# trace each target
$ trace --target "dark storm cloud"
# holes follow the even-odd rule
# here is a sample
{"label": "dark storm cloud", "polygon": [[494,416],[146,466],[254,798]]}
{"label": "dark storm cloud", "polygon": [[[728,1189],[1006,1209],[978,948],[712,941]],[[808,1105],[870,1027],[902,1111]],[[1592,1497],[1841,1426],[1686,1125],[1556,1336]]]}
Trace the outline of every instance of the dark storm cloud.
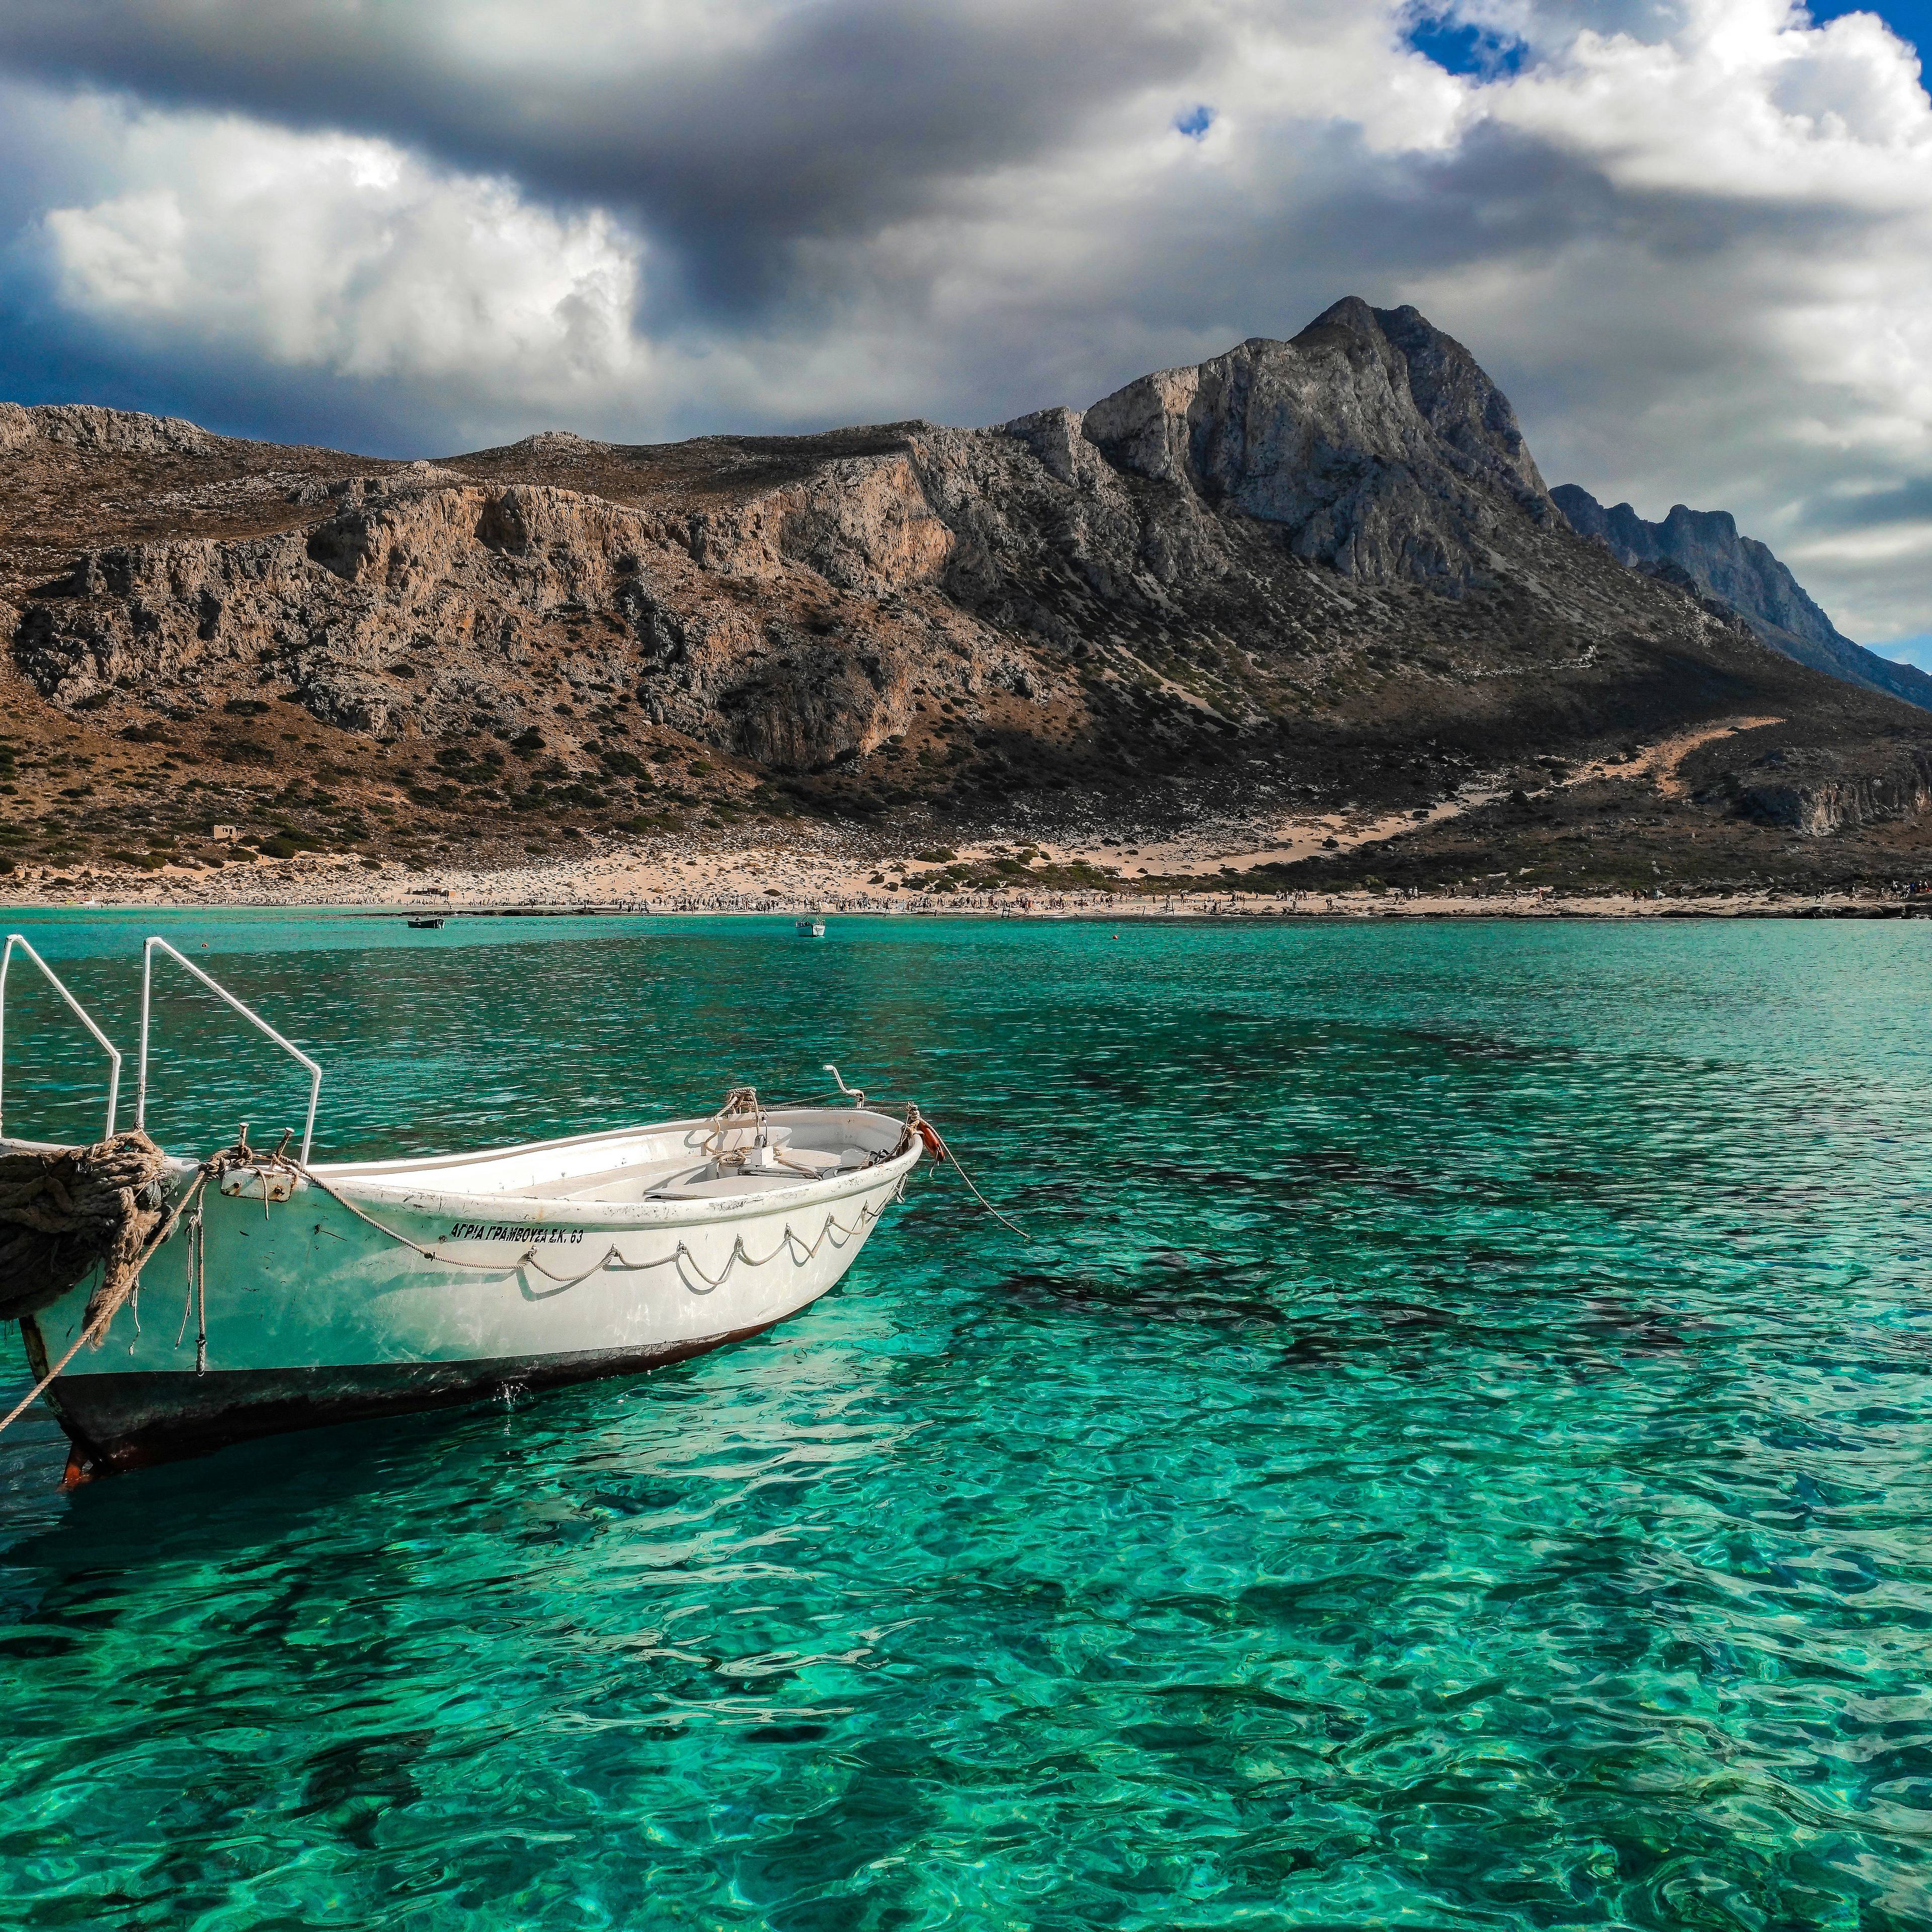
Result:
{"label": "dark storm cloud", "polygon": [[[1419,282],[1516,264],[1526,276],[1570,251],[1612,241],[1665,272],[1693,268],[1717,278],[1744,273],[1765,248],[1847,249],[1869,223],[1854,211],[1790,200],[1740,205],[1735,196],[1621,186],[1594,160],[1541,136],[1492,123],[1478,123],[1460,142],[1438,153],[1376,152],[1355,125],[1300,123],[1254,136],[1262,157],[1245,174],[1178,182],[1143,201],[1100,280],[1108,299],[1141,326],[1112,358],[1096,363],[1083,339],[1081,364],[1069,368],[1054,335],[1024,347],[1003,338],[960,364],[957,402],[970,420],[997,419],[1053,400],[1081,406],[1141,374],[1152,345],[1162,340],[1212,353],[1251,334],[1290,337],[1335,298],[1352,292],[1383,306],[1407,301]],[[1600,341],[1591,341],[1579,368],[1551,340],[1535,364],[1516,363],[1508,342],[1493,338],[1469,344],[1519,400],[1551,416],[1598,382],[1621,387],[1639,358],[1652,368],[1707,372],[1724,346],[1707,334],[1683,339],[1660,330],[1653,339],[1636,334],[1606,368]]]}
{"label": "dark storm cloud", "polygon": [[532,9],[527,18],[555,24],[546,46],[520,62],[489,57],[487,19],[442,0],[345,8],[315,0],[12,0],[0,10],[0,63],[48,81],[124,88],[146,102],[234,110],[292,126],[356,130],[414,146],[465,170],[506,172],[540,194],[624,208],[679,260],[700,302],[735,310],[772,298],[784,285],[788,246],[802,238],[858,234],[927,210],[950,181],[1036,160],[1078,140],[1093,114],[1154,84],[1184,86],[1222,36],[1208,10],[1094,0],[938,7],[916,0],[836,0],[802,9],[752,8],[722,44],[638,44],[620,32],[627,10]]}
{"label": "dark storm cloud", "polygon": [[1922,475],[1907,478],[1890,487],[1840,497],[1826,496],[1808,506],[1808,524],[1820,532],[1845,532],[1900,524],[1932,524],[1932,476]]}
{"label": "dark storm cloud", "polygon": [[[1868,20],[1815,34],[1767,0],[0,0],[0,391],[30,400],[69,394],[197,416],[221,428],[410,454],[476,446],[553,425],[630,440],[916,415],[983,423],[1058,400],[1080,406],[1150,368],[1202,359],[1250,334],[1288,335],[1342,294],[1417,304],[1467,343],[1513,395],[1546,472],[1658,515],[1675,500],[1734,509],[1754,532],[1806,551],[1810,584],[1856,632],[1922,628],[1928,562],[1914,549],[1932,436],[1932,118],[1906,53]],[[1425,16],[1495,56],[1475,80],[1452,77],[1404,42]]]}

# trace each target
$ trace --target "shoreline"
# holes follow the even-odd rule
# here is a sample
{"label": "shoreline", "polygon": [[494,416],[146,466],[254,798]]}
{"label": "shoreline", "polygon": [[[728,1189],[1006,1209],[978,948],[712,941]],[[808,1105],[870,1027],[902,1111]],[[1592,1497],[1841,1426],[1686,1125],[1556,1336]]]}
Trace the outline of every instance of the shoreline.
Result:
{"label": "shoreline", "polygon": [[388,921],[604,917],[1005,919],[1024,921],[1152,923],[1201,920],[1284,922],[1486,920],[1617,922],[1664,920],[1932,919],[1932,896],[1915,898],[1868,889],[1820,893],[1689,894],[1643,898],[1615,894],[1410,895],[1391,890],[1273,895],[1231,891],[1156,894],[1015,891],[887,896],[871,892],[798,894],[685,892],[540,900],[442,888],[411,888],[410,897],[331,898],[290,893],[244,897],[112,891],[86,897],[0,898],[0,912],[313,913]]}

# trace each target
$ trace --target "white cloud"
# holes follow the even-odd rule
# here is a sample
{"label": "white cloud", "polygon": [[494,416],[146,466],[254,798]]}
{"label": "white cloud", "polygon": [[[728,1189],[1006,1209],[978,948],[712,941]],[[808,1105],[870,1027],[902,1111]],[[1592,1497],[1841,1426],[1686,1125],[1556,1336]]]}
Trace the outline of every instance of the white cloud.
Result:
{"label": "white cloud", "polygon": [[[1484,124],[1568,158],[1604,191],[1602,208],[1574,230],[1526,254],[1502,251],[1406,280],[1411,298],[1480,348],[1512,389],[1545,470],[1659,517],[1676,501],[1733,510],[1746,530],[1772,544],[1852,635],[1885,639],[1924,631],[1932,612],[1932,530],[1909,514],[1918,479],[1932,478],[1932,118],[1913,53],[1870,15],[1847,16],[1821,29],[1778,0],[1684,0],[1665,34],[1541,36],[1537,60],[1479,88]],[[1531,24],[1520,6],[1496,24]]]}
{"label": "white cloud", "polygon": [[647,5],[441,0],[346,13],[316,0],[131,0],[106,15],[62,0],[18,0],[0,16],[0,64],[38,78],[0,118],[0,216],[29,220],[61,311],[98,340],[182,370],[220,344],[224,400],[275,429],[281,371],[305,371],[304,406],[391,416],[446,449],[554,422],[632,437],[923,415],[986,422],[1054,400],[1082,404],[1142,370],[1296,327],[1343,292],[1417,305],[1467,342],[1513,394],[1545,472],[1659,516],[1676,500],[1726,508],[1787,556],[1848,631],[1877,639],[1925,632],[1932,606],[1932,116],[1912,52],[1869,14],[1816,26],[1786,0],[1454,0],[1455,12],[1516,50],[1484,76],[1452,76],[1406,44],[1411,0],[660,0]]}
{"label": "white cloud", "polygon": [[238,117],[146,112],[128,115],[116,126],[117,172],[134,187],[88,205],[49,208],[40,224],[59,300],[100,322],[120,322],[154,340],[174,335],[200,348],[213,341],[274,364],[322,370],[352,380],[418,379],[508,389],[518,400],[596,399],[611,385],[636,379],[647,353],[632,322],[643,249],[614,217],[596,208],[562,216],[530,202],[508,179],[441,170],[392,143],[368,138],[293,132]]}

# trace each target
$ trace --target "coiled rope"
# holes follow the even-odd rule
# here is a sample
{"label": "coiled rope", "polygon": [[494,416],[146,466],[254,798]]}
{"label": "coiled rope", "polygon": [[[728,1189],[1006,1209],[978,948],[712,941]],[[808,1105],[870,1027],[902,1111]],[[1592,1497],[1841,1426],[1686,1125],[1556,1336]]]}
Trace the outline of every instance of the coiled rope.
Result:
{"label": "coiled rope", "polygon": [[145,1133],[133,1130],[92,1146],[13,1152],[0,1156],[0,1320],[21,1319],[59,1300],[98,1266],[103,1275],[88,1311],[90,1316],[126,1298],[135,1270],[165,1209],[160,1182],[166,1171],[166,1156]]}
{"label": "coiled rope", "polygon": [[[157,1211],[136,1252],[116,1268],[110,1278],[108,1264],[104,1261],[102,1282],[90,1298],[82,1333],[61,1358],[0,1420],[0,1432],[3,1432],[45,1392],[84,1346],[104,1336],[115,1315],[137,1288],[142,1270],[209,1183],[232,1167],[251,1163],[255,1157],[246,1145],[245,1137],[236,1146],[211,1156],[198,1167],[191,1183],[164,1219]],[[59,1290],[63,1294],[74,1284],[70,1280]],[[116,1137],[117,1141],[136,1138],[131,1135]]]}

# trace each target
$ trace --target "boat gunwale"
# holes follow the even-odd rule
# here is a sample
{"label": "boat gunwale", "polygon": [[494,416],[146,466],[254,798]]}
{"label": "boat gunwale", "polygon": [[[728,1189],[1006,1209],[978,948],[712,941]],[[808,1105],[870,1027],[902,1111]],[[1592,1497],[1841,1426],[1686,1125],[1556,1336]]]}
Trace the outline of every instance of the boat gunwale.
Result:
{"label": "boat gunwale", "polygon": [[[592,1145],[601,1142],[616,1142],[682,1130],[712,1130],[720,1124],[716,1114],[656,1121],[538,1142],[421,1157],[405,1156],[385,1161],[309,1162],[310,1171],[328,1178],[356,1178],[385,1173],[422,1172]],[[871,1123],[899,1134],[904,1131],[902,1121],[871,1108],[772,1106],[762,1109],[766,1120],[780,1124],[802,1119]],[[728,1124],[740,1128],[749,1122],[736,1119]]]}
{"label": "boat gunwale", "polygon": [[[472,1193],[414,1184],[413,1177],[435,1171],[676,1132],[708,1130],[717,1125],[716,1117],[703,1115],[468,1153],[370,1162],[311,1162],[296,1179],[293,1193],[336,1191],[350,1203],[424,1217],[478,1222],[488,1226],[527,1226],[623,1230],[710,1226],[842,1201],[870,1191],[887,1179],[902,1182],[916,1166],[924,1150],[920,1140],[866,1167],[800,1177],[796,1184],[720,1197],[647,1198],[624,1202],[499,1190]],[[869,1108],[773,1108],[764,1117],[776,1124],[806,1118],[869,1124],[903,1134],[904,1123]],[[168,1156],[170,1169],[178,1183],[192,1176],[198,1164],[187,1156]],[[19,1148],[41,1144],[9,1140],[5,1144]],[[465,1242],[492,1239],[479,1234],[463,1238]],[[257,1198],[244,1191],[238,1199]]]}

